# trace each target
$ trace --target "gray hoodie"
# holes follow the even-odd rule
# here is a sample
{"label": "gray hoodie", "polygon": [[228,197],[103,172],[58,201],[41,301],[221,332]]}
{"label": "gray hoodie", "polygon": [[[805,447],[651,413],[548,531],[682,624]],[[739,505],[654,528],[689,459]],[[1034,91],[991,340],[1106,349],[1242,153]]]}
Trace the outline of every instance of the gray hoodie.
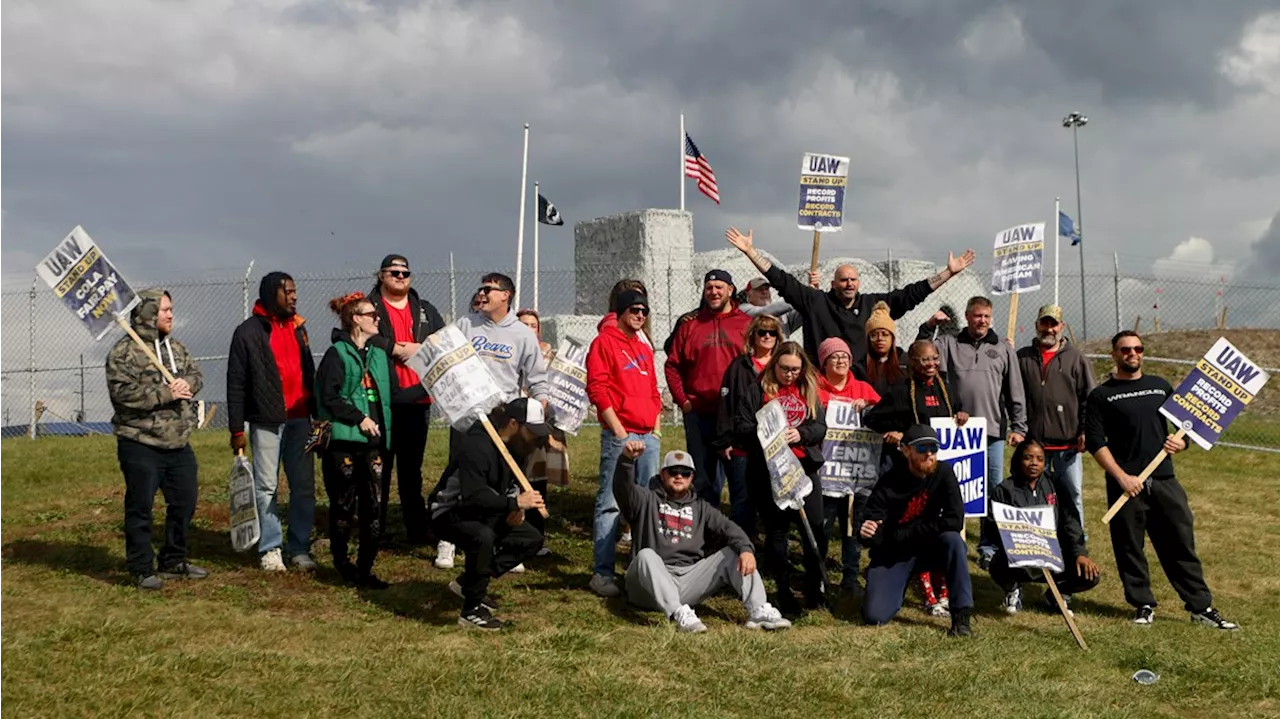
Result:
{"label": "gray hoodie", "polygon": [[794,309],[785,300],[779,300],[763,306],[758,306],[745,302],[739,305],[739,309],[752,318],[764,314],[772,315],[778,320],[781,327],[782,335],[780,342],[785,341],[796,331],[802,327],[802,320],[798,311]]}
{"label": "gray hoodie", "polygon": [[508,400],[518,398],[525,387],[534,399],[543,400],[548,399],[547,366],[540,348],[538,339],[534,331],[518,320],[514,311],[509,313],[496,324],[480,313],[463,314],[454,324],[470,340],[477,354],[485,361]]}

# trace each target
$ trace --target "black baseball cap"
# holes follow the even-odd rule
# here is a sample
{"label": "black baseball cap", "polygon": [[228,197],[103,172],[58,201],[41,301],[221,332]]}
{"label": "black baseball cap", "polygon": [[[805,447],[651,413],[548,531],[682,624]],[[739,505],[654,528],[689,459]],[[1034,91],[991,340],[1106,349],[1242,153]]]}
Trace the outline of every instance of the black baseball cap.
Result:
{"label": "black baseball cap", "polygon": [[721,269],[712,269],[706,273],[704,280],[704,284],[713,281],[721,281],[731,286],[735,286],[730,273]]}
{"label": "black baseball cap", "polygon": [[405,269],[409,269],[409,264],[407,259],[402,255],[393,253],[384,257],[379,267],[383,269],[392,267],[397,264],[402,265]]}
{"label": "black baseball cap", "polygon": [[905,445],[914,447],[924,445],[932,445],[935,450],[939,442],[936,431],[930,426],[921,424],[917,424],[910,427],[903,435],[902,442]]}
{"label": "black baseball cap", "polygon": [[550,435],[551,428],[547,421],[543,406],[539,401],[526,398],[519,398],[507,403],[505,408],[508,418],[516,420],[520,424],[527,427],[535,436],[545,437]]}

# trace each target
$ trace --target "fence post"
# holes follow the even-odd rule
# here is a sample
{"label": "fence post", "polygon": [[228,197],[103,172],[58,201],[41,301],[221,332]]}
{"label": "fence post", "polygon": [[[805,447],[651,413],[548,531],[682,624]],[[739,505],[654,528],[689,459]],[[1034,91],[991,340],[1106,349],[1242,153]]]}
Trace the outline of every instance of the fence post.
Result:
{"label": "fence post", "polygon": [[249,317],[249,281],[254,263],[252,258],[246,270],[242,284],[243,306],[243,312],[241,320]]}
{"label": "fence post", "polygon": [[30,394],[29,398],[31,409],[31,420],[29,428],[29,438],[33,441],[36,437],[36,427],[38,416],[38,402],[36,396],[35,338],[35,311],[36,289],[39,278],[38,274],[33,280],[29,294],[29,388]]}
{"label": "fence post", "polygon": [[1115,319],[1116,334],[1121,331],[1122,314],[1121,305],[1120,282],[1118,259],[1118,253],[1113,252],[1114,278]]}

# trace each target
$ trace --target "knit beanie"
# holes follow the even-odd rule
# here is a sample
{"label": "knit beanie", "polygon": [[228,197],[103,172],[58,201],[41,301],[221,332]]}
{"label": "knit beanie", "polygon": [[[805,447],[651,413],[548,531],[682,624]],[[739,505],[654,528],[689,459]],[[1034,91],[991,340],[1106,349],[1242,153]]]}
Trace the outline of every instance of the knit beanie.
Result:
{"label": "knit beanie", "polygon": [[879,301],[874,306],[868,318],[865,323],[865,331],[868,336],[876,329],[885,329],[893,336],[896,342],[896,327],[894,321],[891,317],[888,305],[883,301]]}
{"label": "knit beanie", "polygon": [[843,352],[851,357],[851,352],[849,346],[843,339],[836,337],[829,337],[820,344],[818,350],[818,362],[819,368],[825,370],[825,363],[830,356],[838,352]]}

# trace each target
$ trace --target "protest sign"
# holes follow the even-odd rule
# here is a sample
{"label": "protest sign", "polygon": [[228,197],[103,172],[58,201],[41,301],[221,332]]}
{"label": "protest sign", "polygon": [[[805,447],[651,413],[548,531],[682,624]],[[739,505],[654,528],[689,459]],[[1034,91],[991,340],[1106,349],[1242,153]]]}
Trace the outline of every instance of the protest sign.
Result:
{"label": "protest sign", "polygon": [[861,428],[860,416],[850,401],[832,399],[826,411],[827,434],[824,439],[823,450],[825,462],[819,473],[824,496],[838,497],[842,496],[869,495],[878,477],[880,455],[883,444],[882,436],[878,433]]}
{"label": "protest sign", "polygon": [[[764,454],[770,475],[771,486],[774,502],[781,509],[798,509],[801,519],[800,523],[813,551],[818,555],[818,547],[805,513],[803,500],[814,490],[812,482],[784,437],[788,424],[785,411],[777,399],[767,402],[756,414],[757,424],[757,436]],[[821,589],[825,592],[825,581]]]}
{"label": "protest sign", "polygon": [[986,418],[970,417],[963,427],[957,425],[953,418],[933,418],[930,423],[939,436],[939,449],[938,460],[950,464],[957,479],[965,506],[965,517],[985,517],[987,513]]}
{"label": "protest sign", "polygon": [[[514,474],[523,491],[533,491],[522,469],[512,456],[488,417],[488,412],[507,402],[485,362],[477,355],[474,347],[456,326],[450,325],[431,335],[422,343],[418,352],[409,358],[406,364],[417,373],[433,400],[433,406],[443,413],[452,427],[459,431],[466,431],[478,419]],[[542,516],[547,516],[546,509],[540,509]]]}
{"label": "protest sign", "polygon": [[1017,226],[1007,229],[998,234],[995,239],[991,290],[994,295],[1012,294],[1009,312],[1007,338],[1012,338],[1016,329],[1016,318],[1018,310],[1018,295],[1023,292],[1039,290],[1042,278],[1045,223],[1031,223]]}
{"label": "protest sign", "polygon": [[575,436],[589,412],[590,404],[586,390],[587,375],[585,365],[588,346],[574,338],[566,338],[550,362],[548,371],[549,397],[548,405],[550,422],[559,429]]}
{"label": "protest sign", "polygon": [[848,178],[850,159],[845,157],[806,152],[802,159],[798,213],[798,228],[811,229],[814,233],[810,271],[817,271],[821,232],[834,232],[842,230],[844,197]]}
{"label": "protest sign", "polygon": [[128,314],[140,301],[133,290],[82,227],[76,226],[37,266],[38,275],[53,290],[55,294],[77,317],[97,340],[107,333],[120,317],[128,324]]}
{"label": "protest sign", "polygon": [[1056,531],[1056,507],[1048,505],[1017,507],[992,501],[991,512],[997,526],[1009,567],[1040,568],[1047,583],[1073,636],[1081,648],[1087,650],[1087,646],[1068,609],[1058,589],[1052,573],[1061,573],[1066,569]]}
{"label": "protest sign", "polygon": [[[1220,337],[1160,407],[1160,412],[1178,427],[1174,436],[1179,439],[1186,436],[1207,451],[1218,441],[1229,425],[1254,398],[1271,376],[1224,338]],[[1162,449],[1136,478],[1143,483],[1168,455]],[[1103,524],[1108,523],[1128,500],[1128,495],[1121,495],[1102,518]]]}
{"label": "protest sign", "polygon": [[241,450],[235,456],[229,477],[229,518],[231,542],[235,551],[246,551],[258,543],[260,536],[259,516],[257,512],[251,463]]}

